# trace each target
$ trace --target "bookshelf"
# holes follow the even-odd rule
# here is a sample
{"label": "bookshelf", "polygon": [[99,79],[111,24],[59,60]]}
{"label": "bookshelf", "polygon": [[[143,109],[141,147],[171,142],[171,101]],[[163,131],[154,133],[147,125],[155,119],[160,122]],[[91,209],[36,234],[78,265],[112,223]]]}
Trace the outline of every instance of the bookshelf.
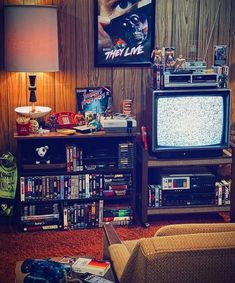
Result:
{"label": "bookshelf", "polygon": [[[231,142],[231,152],[225,152],[223,156],[204,158],[176,159],[159,159],[149,154],[147,150],[144,149],[141,142],[137,142],[137,147],[137,190],[136,190],[139,207],[141,207],[139,215],[140,214],[141,221],[144,226],[149,226],[148,220],[150,216],[157,216],[173,214],[202,213],[225,212],[229,212],[231,222],[234,222],[235,218],[235,144]],[[231,166],[231,183],[229,195],[229,201],[226,203],[222,202],[219,206],[216,194],[216,188],[214,194],[214,202],[212,203],[193,204],[183,205],[178,204],[176,205],[165,205],[161,204],[156,207],[155,205],[150,206],[150,194],[149,185],[160,181],[151,177],[154,175],[158,175],[162,169],[168,169],[168,172],[174,172],[175,168],[182,170],[189,168],[195,170],[199,167],[204,167],[217,173],[217,167],[223,165],[227,165]],[[161,193],[164,192],[160,187]],[[218,174],[215,178],[219,178]]]}
{"label": "bookshelf", "polygon": [[[55,132],[44,134],[34,134],[23,136],[13,135],[17,142],[17,159],[19,174],[17,199],[18,205],[18,222],[20,231],[59,230],[102,227],[104,222],[110,222],[116,225],[129,225],[135,221],[135,173],[136,147],[135,134],[119,133],[106,133],[102,131],[96,133],[67,135]],[[42,161],[36,165],[37,154],[35,148],[48,146],[47,160],[51,163]]]}

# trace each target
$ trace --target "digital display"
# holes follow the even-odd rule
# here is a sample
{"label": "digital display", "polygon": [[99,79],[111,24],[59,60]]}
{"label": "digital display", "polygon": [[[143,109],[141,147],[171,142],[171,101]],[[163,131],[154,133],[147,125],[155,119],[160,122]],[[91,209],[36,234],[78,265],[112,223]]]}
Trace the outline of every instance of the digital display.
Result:
{"label": "digital display", "polygon": [[188,177],[163,177],[162,180],[162,188],[163,190],[176,189],[189,189],[190,187],[190,178]]}

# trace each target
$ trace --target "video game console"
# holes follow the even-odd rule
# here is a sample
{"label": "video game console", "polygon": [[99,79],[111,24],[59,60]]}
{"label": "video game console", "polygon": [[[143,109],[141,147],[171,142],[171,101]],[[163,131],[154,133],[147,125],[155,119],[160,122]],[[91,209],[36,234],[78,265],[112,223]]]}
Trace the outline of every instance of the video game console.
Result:
{"label": "video game console", "polygon": [[137,131],[137,123],[135,118],[131,116],[125,115],[121,113],[115,113],[113,117],[101,117],[100,121],[103,128],[106,132],[133,132]]}

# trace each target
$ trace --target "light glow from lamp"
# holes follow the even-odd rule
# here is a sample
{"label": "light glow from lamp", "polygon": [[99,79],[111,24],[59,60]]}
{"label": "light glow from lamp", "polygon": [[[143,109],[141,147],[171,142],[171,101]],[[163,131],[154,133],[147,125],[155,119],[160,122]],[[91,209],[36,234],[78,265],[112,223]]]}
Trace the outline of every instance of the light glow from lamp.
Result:
{"label": "light glow from lamp", "polygon": [[[52,72],[59,71],[58,46],[57,10],[56,6],[42,6],[20,5],[10,5],[4,7],[4,24],[5,40],[4,44],[5,48],[4,52],[5,56],[5,70],[15,72]],[[36,102],[36,97],[35,92],[36,88],[35,83],[36,75],[30,75],[30,102],[32,102],[34,108],[34,102]],[[33,108],[32,111],[36,111]]]}
{"label": "light glow from lamp", "polygon": [[5,36],[5,68],[7,71],[20,72],[53,72],[59,70],[58,49],[57,13],[56,7],[52,6],[5,6],[4,14],[5,24],[4,22]]}

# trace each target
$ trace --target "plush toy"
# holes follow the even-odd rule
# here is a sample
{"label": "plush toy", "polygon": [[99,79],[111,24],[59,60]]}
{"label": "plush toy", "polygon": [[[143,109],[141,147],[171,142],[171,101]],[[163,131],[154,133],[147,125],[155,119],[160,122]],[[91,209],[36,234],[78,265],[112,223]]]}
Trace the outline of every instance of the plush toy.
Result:
{"label": "plush toy", "polygon": [[43,147],[36,148],[37,157],[36,160],[36,164],[44,163],[49,164],[50,164],[50,160],[48,156],[47,157],[47,153],[49,148],[46,144],[46,146],[41,146]]}

